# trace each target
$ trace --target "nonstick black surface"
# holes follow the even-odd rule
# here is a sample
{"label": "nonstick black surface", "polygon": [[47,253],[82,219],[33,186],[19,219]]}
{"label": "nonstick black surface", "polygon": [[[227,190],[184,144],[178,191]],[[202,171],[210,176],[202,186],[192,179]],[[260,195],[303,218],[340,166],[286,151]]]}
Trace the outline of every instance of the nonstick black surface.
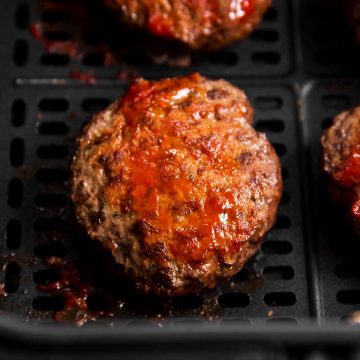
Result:
{"label": "nonstick black surface", "polygon": [[[276,0],[258,30],[248,40],[215,53],[192,53],[175,45],[161,46],[146,35],[132,32],[120,26],[116,20],[93,2],[85,7],[86,0],[13,0],[2,5],[2,29],[0,33],[1,83],[0,101],[2,126],[0,133],[1,168],[0,187],[0,228],[3,234],[0,251],[2,269],[0,282],[4,285],[0,306],[3,313],[20,315],[21,320],[32,323],[52,323],[53,319],[84,323],[88,320],[113,324],[119,318],[127,325],[171,326],[176,323],[215,323],[264,324],[281,322],[295,325],[313,319],[320,323],[344,320],[360,307],[360,267],[358,259],[360,244],[342,211],[333,206],[326,192],[326,185],[319,171],[319,137],[336,113],[360,103],[359,51],[353,43],[339,2],[322,0]],[[283,164],[284,194],[277,223],[267,236],[259,253],[238,275],[205,294],[168,300],[133,294],[124,280],[110,277],[94,264],[101,264],[102,256],[96,251],[84,250],[84,239],[74,220],[69,199],[69,166],[74,150],[74,141],[93,114],[121,95],[131,79],[137,76],[154,79],[188,73],[196,70],[207,76],[217,78],[223,77],[245,90],[256,111],[255,128],[265,132],[277,150]],[[64,288],[70,288],[70,294],[76,298],[81,290],[82,282],[86,282],[88,299],[84,306],[64,310]],[[61,281],[61,271],[68,266],[74,269],[71,283],[54,292],[49,290],[54,282]],[[49,265],[54,257],[63,260],[67,265]]]}

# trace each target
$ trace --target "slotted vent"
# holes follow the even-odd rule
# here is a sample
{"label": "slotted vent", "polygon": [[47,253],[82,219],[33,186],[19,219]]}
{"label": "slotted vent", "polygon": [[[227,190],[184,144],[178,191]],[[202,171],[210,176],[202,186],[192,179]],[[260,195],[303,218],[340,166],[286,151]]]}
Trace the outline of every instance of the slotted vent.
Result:
{"label": "slotted vent", "polygon": [[[124,36],[124,28],[96,2],[76,1],[79,11],[74,11],[74,1],[39,0],[37,8],[32,0],[11,1],[7,22],[11,22],[12,32],[6,35],[11,73],[1,101],[8,114],[4,118],[4,135],[0,144],[4,161],[2,181],[3,270],[2,279],[6,296],[0,298],[1,307],[5,310],[26,314],[26,321],[47,321],[51,315],[61,319],[66,316],[67,296],[57,288],[64,280],[70,293],[86,292],[85,302],[76,314],[101,314],[129,320],[127,326],[157,326],[161,323],[182,324],[204,324],[209,319],[220,324],[230,322],[252,324],[258,321],[268,324],[297,324],[310,315],[309,302],[314,299],[314,291],[320,304],[311,304],[312,313],[327,318],[348,319],[360,305],[359,271],[357,266],[358,240],[342,210],[333,205],[326,190],[326,183],[319,173],[319,139],[323,130],[330,126],[334,115],[360,102],[360,88],[356,77],[359,72],[359,49],[354,47],[340,8],[342,2],[322,0],[294,2],[274,0],[260,27],[246,40],[214,53],[187,53],[175,47],[164,57],[165,46],[153,46],[154,41],[144,35]],[[91,268],[98,264],[82,262],[93,258],[85,253],[79,257],[78,250],[83,248],[69,198],[70,174],[69,164],[75,150],[74,141],[94,113],[103,109],[120,96],[125,82],[137,75],[153,78],[182,74],[197,70],[206,76],[227,78],[245,90],[256,111],[254,126],[269,138],[281,160],[284,188],[279,215],[274,227],[264,240],[258,254],[237,274],[214,289],[199,295],[178,297],[165,302],[154,296],[128,294],[128,283],[123,279],[114,286],[113,279],[75,270]],[[320,288],[313,288],[312,270],[305,267],[312,262],[313,248],[309,238],[319,245],[318,259]],[[299,151],[298,141],[305,141],[300,148],[309,149],[312,169],[304,174],[298,165],[299,158],[306,155]],[[312,175],[314,186],[309,191],[311,209],[303,209],[305,193],[300,190]],[[302,12],[302,29],[295,29],[291,8],[298,5]],[[302,49],[306,72],[295,68],[295,49]],[[318,238],[312,239],[304,227],[304,213]],[[86,278],[92,284],[80,288],[76,277]],[[305,259],[304,249],[310,244],[310,258]],[[302,33],[303,43],[295,37],[295,33]],[[336,80],[350,74],[348,81]],[[332,77],[332,82],[325,82],[328,75]],[[300,126],[305,126],[302,139]],[[141,47],[134,46],[140,38]]]}
{"label": "slotted vent", "polygon": [[313,181],[314,201],[319,215],[314,225],[319,238],[319,247],[320,285],[323,292],[323,300],[325,317],[340,319],[351,320],[353,312],[358,310],[360,302],[360,281],[357,254],[359,250],[359,243],[358,238],[349,220],[346,216],[346,210],[334,203],[331,197],[326,180],[319,170],[319,160],[321,151],[319,139],[325,128],[331,125],[334,117],[338,114],[360,103],[360,85],[355,82],[343,82],[339,81],[336,87],[332,87],[330,83],[324,81],[314,86],[308,94],[308,111],[311,115],[307,124],[307,132],[310,136],[311,150],[311,157],[314,177]]}
{"label": "slotted vent", "polygon": [[[19,91],[11,106],[11,122],[14,129],[21,129],[22,137],[17,136],[9,141],[10,164],[15,168],[28,169],[29,175],[21,169],[20,176],[9,180],[8,206],[19,211],[17,218],[9,218],[6,234],[7,247],[12,250],[31,246],[39,265],[30,268],[35,289],[28,298],[28,305],[39,320],[52,314],[62,314],[68,300],[61,291],[55,290],[65,281],[69,280],[64,272],[68,265],[57,267],[50,264],[53,259],[63,259],[72,264],[74,257],[74,247],[79,240],[73,238],[78,232],[69,207],[69,163],[75,149],[73,141],[79,134],[84,124],[89,121],[94,113],[100,111],[121,95],[121,90],[117,86],[101,88],[101,96],[69,88],[64,92],[61,88],[45,89],[38,88],[36,92]],[[201,321],[211,318],[218,320],[246,319],[247,324],[261,313],[265,315],[272,311],[271,319],[284,318],[300,319],[307,316],[309,311],[306,292],[298,293],[299,282],[303,290],[307,288],[305,280],[298,279],[298,274],[304,273],[304,254],[301,246],[302,236],[299,213],[295,217],[294,206],[299,200],[299,192],[294,172],[297,166],[292,157],[298,151],[295,141],[295,123],[294,98],[291,91],[285,88],[247,86],[245,90],[251,102],[257,106],[255,127],[266,133],[282,160],[285,177],[285,189],[278,219],[275,226],[266,239],[259,254],[240,272],[216,289],[200,295],[177,297],[166,303],[153,296],[126,295],[121,285],[104,284],[106,289],[91,287],[84,305],[86,310],[91,313],[115,311],[120,317],[145,318],[157,312],[169,317],[175,321]],[[72,273],[68,287],[73,295],[80,290],[75,280],[80,273]],[[14,279],[10,289],[16,294],[18,272],[10,269],[9,279]],[[114,305],[113,292],[118,293],[116,305]],[[31,220],[23,222],[24,218]]]}

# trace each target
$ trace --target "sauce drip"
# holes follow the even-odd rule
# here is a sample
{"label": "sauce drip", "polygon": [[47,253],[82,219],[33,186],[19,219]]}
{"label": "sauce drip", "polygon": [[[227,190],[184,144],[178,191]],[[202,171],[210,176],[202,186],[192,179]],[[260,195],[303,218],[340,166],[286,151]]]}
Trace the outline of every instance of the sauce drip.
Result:
{"label": "sauce drip", "polygon": [[[127,152],[125,163],[113,161],[108,163],[106,171],[110,176],[110,183],[106,190],[107,201],[116,208],[122,206],[118,202],[120,198],[127,197],[131,211],[135,211],[147,228],[145,242],[154,245],[157,241],[157,232],[161,231],[173,256],[181,260],[200,261],[211,251],[238,253],[243,241],[248,239],[251,229],[252,216],[247,215],[253,209],[245,204],[250,196],[251,186],[243,187],[234,174],[240,167],[235,155],[239,144],[233,122],[219,122],[214,118],[216,103],[199,100],[207,96],[199,85],[201,78],[197,73],[187,77],[167,80],[155,83],[142,80],[136,81],[120,104],[120,111],[124,114],[126,121],[125,135],[130,146],[122,150]],[[187,113],[182,110],[183,106],[187,106]]]}
{"label": "sauce drip", "polygon": [[119,300],[111,299],[111,305],[108,310],[99,310],[95,311],[89,309],[88,301],[90,296],[96,293],[96,288],[91,278],[85,280],[81,273],[81,268],[78,264],[69,262],[57,257],[51,257],[46,260],[46,263],[50,269],[55,269],[59,274],[59,279],[46,284],[39,284],[38,289],[47,293],[61,297],[64,302],[64,309],[53,313],[54,320],[63,322],[68,321],[75,323],[77,326],[81,326],[90,321],[94,321],[99,318],[109,317],[113,317],[112,309],[115,309],[115,304],[119,302]]}

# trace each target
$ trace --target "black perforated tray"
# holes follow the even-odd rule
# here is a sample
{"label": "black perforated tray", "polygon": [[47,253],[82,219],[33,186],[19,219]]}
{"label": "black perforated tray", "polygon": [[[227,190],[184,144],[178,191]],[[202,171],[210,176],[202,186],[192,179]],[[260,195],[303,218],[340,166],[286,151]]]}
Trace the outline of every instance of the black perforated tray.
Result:
{"label": "black perforated tray", "polygon": [[[4,284],[7,296],[0,298],[0,345],[16,357],[16,340],[36,354],[40,344],[50,354],[55,345],[62,348],[58,356],[67,356],[65,351],[86,351],[83,345],[99,347],[110,355],[122,351],[123,356],[142,351],[138,356],[149,357],[149,351],[160,345],[163,351],[153,353],[167,359],[169,354],[192,355],[195,348],[209,350],[212,357],[233,358],[240,353],[256,358],[262,350],[272,350],[263,354],[291,357],[304,345],[315,346],[332,345],[340,350],[340,358],[357,355],[351,348],[341,349],[341,345],[357,345],[360,334],[355,327],[337,325],[360,307],[360,268],[356,259],[360,245],[342,212],[330,203],[319,168],[319,136],[334,115],[360,102],[359,51],[353,44],[338,2],[322,0],[275,0],[261,26],[248,40],[213,54],[180,54],[183,67],[170,65],[179,55],[171,55],[169,60],[157,54],[164,64],[153,64],[146,45],[136,33],[133,38],[111,20],[103,22],[104,16],[94,2],[89,4],[91,22],[79,22],[74,13],[85,0],[13,0],[2,3],[0,38],[1,80],[0,104],[2,125],[0,133],[0,228],[2,235],[0,246],[0,283]],[[177,298],[160,309],[157,298],[121,293],[121,307],[112,310],[114,317],[104,317],[86,327],[75,329],[54,323],[51,316],[64,305],[61,298],[39,290],[39,285],[48,283],[58,275],[45,265],[45,257],[57,256],[72,262],[79,257],[76,244],[77,233],[68,197],[69,163],[74,152],[74,141],[91,115],[122,94],[127,85],[126,78],[136,75],[153,78],[183,74],[195,71],[214,78],[224,77],[245,90],[256,111],[255,128],[265,132],[281,157],[284,180],[284,194],[277,223],[267,236],[259,253],[239,274],[217,288],[202,295]],[[43,24],[49,39],[69,41],[74,38],[86,39],[88,44],[77,49],[75,56],[50,52],[34,35],[34,24]],[[100,308],[104,306],[103,289],[90,295],[91,307]],[[121,57],[110,65],[105,64],[109,52]],[[252,342],[262,345],[254,349]],[[336,350],[328,356],[336,358]]]}

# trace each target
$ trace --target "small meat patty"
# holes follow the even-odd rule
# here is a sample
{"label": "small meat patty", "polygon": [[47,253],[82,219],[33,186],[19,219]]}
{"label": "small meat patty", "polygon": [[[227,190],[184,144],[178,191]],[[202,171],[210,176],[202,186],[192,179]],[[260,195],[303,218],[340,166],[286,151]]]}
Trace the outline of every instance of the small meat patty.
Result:
{"label": "small meat patty", "polygon": [[113,12],[119,13],[123,20],[128,23],[143,28],[158,36],[180,41],[195,49],[201,49],[214,50],[231,44],[248,36],[259,24],[263,15],[271,4],[271,0],[163,0],[159,1],[147,0],[104,0]]}
{"label": "small meat patty", "polygon": [[253,110],[243,92],[223,80],[211,81],[196,73],[185,77],[164,79],[156,82],[137,80],[123,97],[95,116],[78,141],[78,149],[72,165],[72,197],[78,220],[86,229],[90,237],[99,241],[111,252],[116,262],[124,266],[125,273],[132,277],[137,288],[143,291],[166,295],[174,295],[195,292],[205,287],[214,287],[219,278],[230,276],[239,271],[248,259],[256,253],[265,234],[274,223],[282,189],[279,159],[264,134],[258,133],[251,126]]}
{"label": "small meat patty", "polygon": [[349,211],[358,232],[360,233],[360,106],[342,113],[335,117],[333,124],[329,129],[327,129],[322,137],[321,142],[323,149],[323,167],[325,171],[330,177],[331,192],[336,200],[350,209]]}

